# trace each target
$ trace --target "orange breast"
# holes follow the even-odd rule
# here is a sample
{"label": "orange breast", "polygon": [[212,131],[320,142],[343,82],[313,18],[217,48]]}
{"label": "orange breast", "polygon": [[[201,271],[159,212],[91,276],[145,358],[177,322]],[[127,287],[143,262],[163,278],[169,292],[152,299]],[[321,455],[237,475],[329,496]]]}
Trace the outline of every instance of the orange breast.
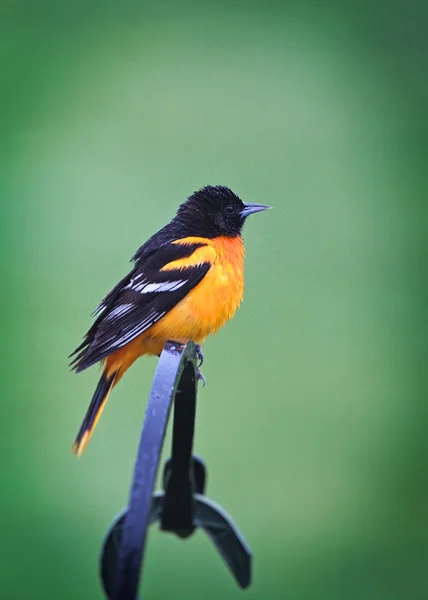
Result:
{"label": "orange breast", "polygon": [[159,338],[164,342],[169,339],[182,340],[192,340],[198,343],[202,343],[208,335],[214,333],[233,317],[243,298],[244,286],[243,264],[244,260],[244,247],[241,237],[232,238],[220,237],[210,240],[194,237],[179,241],[182,243],[202,242],[208,244],[194,251],[190,259],[184,259],[167,264],[166,270],[180,268],[200,262],[209,262],[213,265],[199,284],[148,332],[152,338]]}

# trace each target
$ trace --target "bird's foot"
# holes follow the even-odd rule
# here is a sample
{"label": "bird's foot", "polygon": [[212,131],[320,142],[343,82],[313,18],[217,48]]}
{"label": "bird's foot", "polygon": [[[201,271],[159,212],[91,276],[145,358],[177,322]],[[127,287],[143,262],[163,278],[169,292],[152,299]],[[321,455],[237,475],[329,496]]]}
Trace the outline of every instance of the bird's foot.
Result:
{"label": "bird's foot", "polygon": [[196,356],[199,363],[198,367],[201,367],[203,363],[204,359],[204,357],[202,351],[202,346],[198,344],[195,345],[196,352]]}
{"label": "bird's foot", "polygon": [[203,383],[204,388],[206,384],[206,379],[198,367],[196,370],[196,380],[198,381],[202,381]]}

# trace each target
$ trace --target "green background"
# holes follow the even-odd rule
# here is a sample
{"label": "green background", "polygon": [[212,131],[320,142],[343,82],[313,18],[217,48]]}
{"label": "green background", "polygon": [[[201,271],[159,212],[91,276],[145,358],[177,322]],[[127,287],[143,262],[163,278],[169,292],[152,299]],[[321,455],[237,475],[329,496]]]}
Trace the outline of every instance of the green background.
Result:
{"label": "green background", "polygon": [[5,600],[102,598],[97,575],[97,557],[105,530],[126,501],[146,400],[156,364],[155,358],[139,360],[117,388],[81,461],[69,451],[97,381],[97,366],[78,376],[68,372],[68,357],[90,324],[89,314],[104,294],[126,273],[130,256],[143,241],[171,218],[180,202],[203,184],[227,184],[246,201],[273,204],[274,210],[251,218],[246,226],[246,299],[235,320],[204,345],[206,388],[200,390],[195,450],[209,466],[208,494],[235,517],[254,553],[254,581],[249,591],[240,592],[202,532],[185,543],[154,528],[149,537],[143,584],[145,599],[223,599],[408,600],[428,598],[428,472],[424,386],[426,366],[426,202],[427,4],[422,2],[285,1],[281,2],[45,2],[2,2],[0,10],[1,94],[0,128],[2,387],[0,453],[0,597]]}

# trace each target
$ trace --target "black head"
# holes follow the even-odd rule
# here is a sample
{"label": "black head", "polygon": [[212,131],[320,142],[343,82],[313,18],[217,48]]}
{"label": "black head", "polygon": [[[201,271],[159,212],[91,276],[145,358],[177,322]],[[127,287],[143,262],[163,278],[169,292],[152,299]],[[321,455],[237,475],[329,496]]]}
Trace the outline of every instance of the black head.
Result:
{"label": "black head", "polygon": [[266,205],[245,203],[226,186],[207,186],[195,192],[179,208],[176,218],[187,225],[193,224],[199,236],[210,237],[216,237],[222,235],[234,237],[240,234],[245,220],[250,214],[264,210],[271,207]]}

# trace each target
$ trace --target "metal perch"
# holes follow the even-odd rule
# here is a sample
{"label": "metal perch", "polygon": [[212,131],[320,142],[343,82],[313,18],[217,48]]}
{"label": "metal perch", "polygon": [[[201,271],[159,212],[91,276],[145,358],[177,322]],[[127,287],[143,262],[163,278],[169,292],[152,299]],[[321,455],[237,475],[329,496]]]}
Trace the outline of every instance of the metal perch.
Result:
{"label": "metal perch", "polygon": [[[161,530],[171,532],[182,538],[191,536],[197,527],[204,529],[223,558],[240,587],[247,588],[251,580],[251,552],[233,521],[223,509],[205,496],[206,469],[202,459],[192,456],[197,392],[197,349],[192,341],[185,345],[168,342],[163,349],[155,374],[146,411],[132,482],[128,506],[115,520],[109,530],[102,547],[100,562],[101,577],[106,597],[110,600],[137,600],[148,526],[159,520]],[[171,407],[174,401],[174,416],[171,457],[165,464],[163,475],[163,491],[153,492],[163,443]]]}

